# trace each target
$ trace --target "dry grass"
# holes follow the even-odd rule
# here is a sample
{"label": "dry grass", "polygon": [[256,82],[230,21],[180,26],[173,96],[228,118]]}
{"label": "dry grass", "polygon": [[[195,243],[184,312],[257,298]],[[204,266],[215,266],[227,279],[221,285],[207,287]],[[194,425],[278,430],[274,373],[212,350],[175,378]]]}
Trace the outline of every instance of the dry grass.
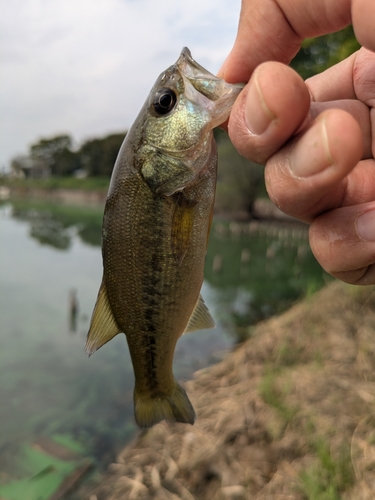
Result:
{"label": "dry grass", "polygon": [[181,424],[160,424],[142,434],[121,453],[100,485],[85,498],[92,500],[145,499],[166,500],[170,499],[201,500],[253,499],[368,500],[375,496],[375,289],[351,287],[340,283],[335,283],[280,316],[258,325],[250,339],[220,363],[198,373],[186,388],[197,411],[197,422],[193,427]]}

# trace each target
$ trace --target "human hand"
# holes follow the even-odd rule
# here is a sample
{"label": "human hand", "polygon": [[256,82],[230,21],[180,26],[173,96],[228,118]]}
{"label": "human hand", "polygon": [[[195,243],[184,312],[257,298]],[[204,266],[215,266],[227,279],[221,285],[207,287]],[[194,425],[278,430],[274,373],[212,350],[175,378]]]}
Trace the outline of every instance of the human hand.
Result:
{"label": "human hand", "polygon": [[[264,0],[243,0],[238,34],[233,48],[220,71],[220,76],[231,82],[250,81],[234,105],[228,125],[230,138],[240,153],[252,160],[266,165],[265,173],[267,189],[271,198],[282,211],[310,224],[310,244],[317,259],[325,270],[341,280],[356,284],[375,284],[375,53],[375,8],[372,0]],[[352,22],[358,41],[364,46],[358,52],[323,73],[304,81],[287,65],[298,51],[304,38],[317,36],[342,29]]]}

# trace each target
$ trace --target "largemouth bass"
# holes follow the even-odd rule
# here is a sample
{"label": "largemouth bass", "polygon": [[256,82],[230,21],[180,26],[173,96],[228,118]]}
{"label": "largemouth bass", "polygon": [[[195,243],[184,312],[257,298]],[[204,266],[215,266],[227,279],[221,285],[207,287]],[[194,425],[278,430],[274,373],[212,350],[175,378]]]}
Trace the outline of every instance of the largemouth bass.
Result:
{"label": "largemouth bass", "polygon": [[102,233],[103,277],[87,337],[86,350],[90,355],[120,332],[126,335],[135,375],[134,404],[136,421],[140,427],[149,427],[162,420],[194,423],[195,412],[185,392],[173,377],[172,366],[176,342],[182,334],[193,330],[214,327],[214,322],[200,295],[208,237],[212,218],[216,184],[217,152],[212,129],[225,121],[242,86],[229,84],[210,73],[193,60],[188,49],[184,48],[176,63],[161,74],[154,85],[141,111],[122,144],[112,175],[104,213]]}

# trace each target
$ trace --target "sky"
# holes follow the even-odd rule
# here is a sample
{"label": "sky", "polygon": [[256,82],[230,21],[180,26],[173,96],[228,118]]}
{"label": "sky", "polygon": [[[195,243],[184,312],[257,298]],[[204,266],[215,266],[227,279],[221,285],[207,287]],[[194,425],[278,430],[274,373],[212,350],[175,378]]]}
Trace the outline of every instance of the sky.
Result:
{"label": "sky", "polygon": [[42,138],[50,138],[63,133],[71,135],[77,148],[85,140],[128,129],[137,115],[158,75],[176,61],[183,46],[189,47],[194,58],[211,72],[216,73],[233,45],[237,30],[241,0],[13,0],[2,2],[0,8],[0,170],[7,169],[12,158],[28,153],[30,145]]}

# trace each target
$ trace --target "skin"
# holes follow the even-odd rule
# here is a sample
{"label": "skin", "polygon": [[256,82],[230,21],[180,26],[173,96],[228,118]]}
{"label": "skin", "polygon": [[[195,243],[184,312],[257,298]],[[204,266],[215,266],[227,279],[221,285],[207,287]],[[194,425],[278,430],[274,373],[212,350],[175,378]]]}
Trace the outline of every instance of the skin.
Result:
{"label": "skin", "polygon": [[[234,105],[228,125],[230,138],[240,153],[251,160],[265,164],[266,187],[272,200],[284,212],[310,224],[310,244],[317,259],[326,271],[345,282],[356,284],[375,284],[375,110],[375,8],[372,0],[243,0],[238,33],[234,46],[218,74],[229,82],[249,82]],[[356,53],[323,73],[304,81],[287,65],[298,51],[304,38],[322,35],[342,29],[352,23],[357,39],[363,47]]]}

